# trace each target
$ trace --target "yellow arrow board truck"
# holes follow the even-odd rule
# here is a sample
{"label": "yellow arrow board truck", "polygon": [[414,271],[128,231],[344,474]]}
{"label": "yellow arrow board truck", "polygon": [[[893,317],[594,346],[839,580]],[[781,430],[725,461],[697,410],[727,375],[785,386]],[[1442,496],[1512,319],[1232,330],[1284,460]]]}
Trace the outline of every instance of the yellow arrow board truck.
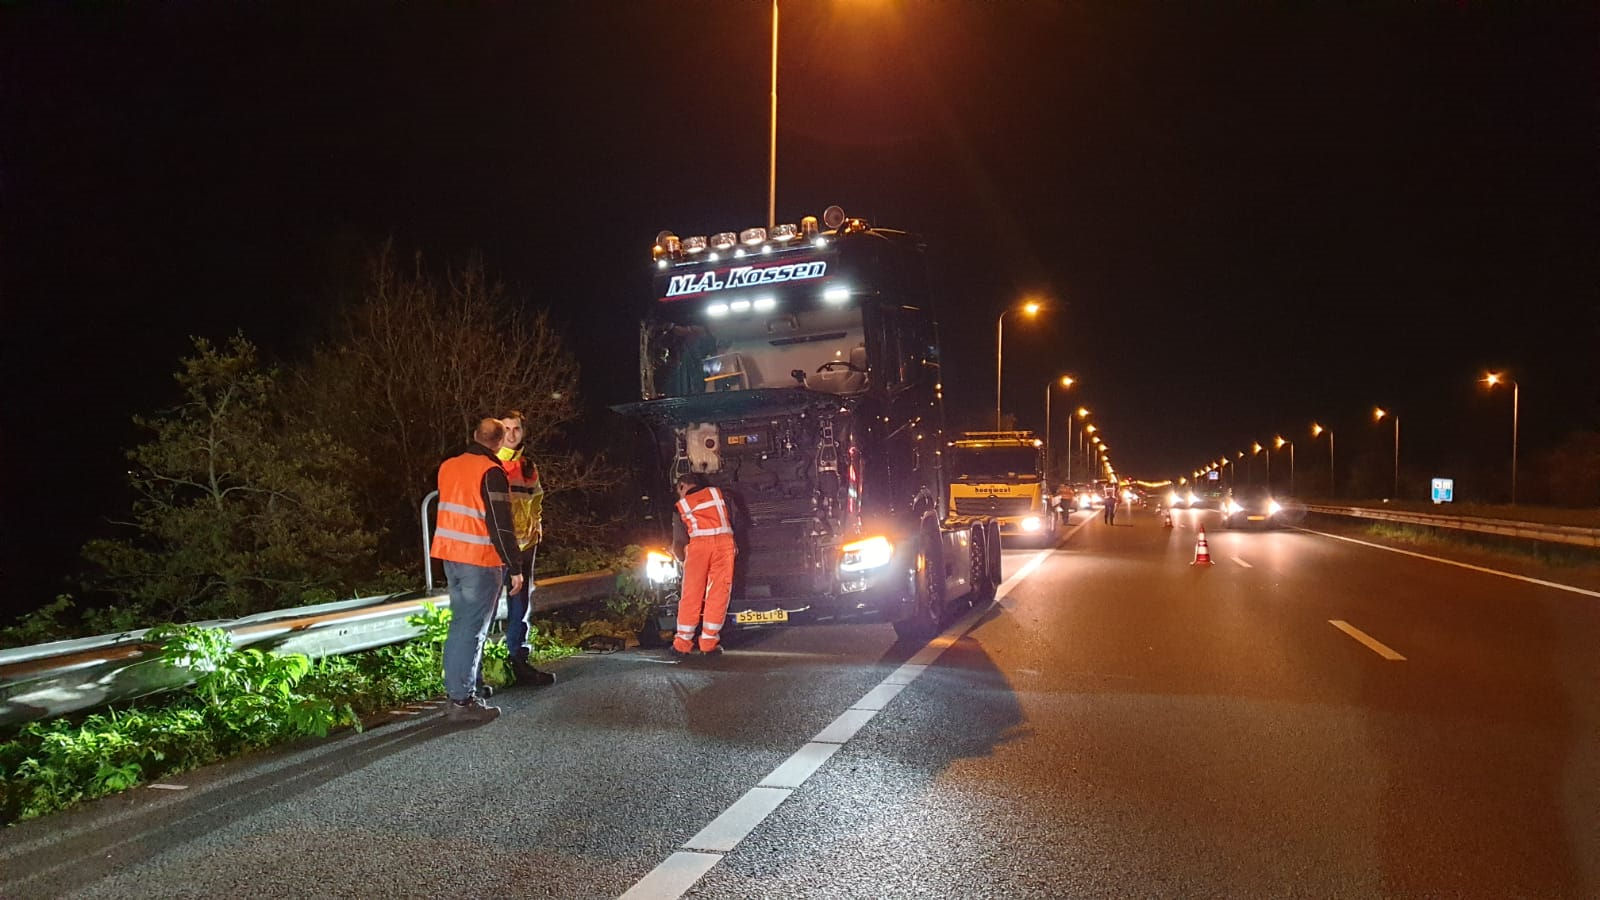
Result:
{"label": "yellow arrow board truck", "polygon": [[1048,545],[1057,541],[1058,518],[1051,507],[1043,473],[1044,458],[1043,442],[1027,431],[995,431],[991,432],[965,432],[960,439],[950,443],[948,466],[950,509],[957,514],[990,516],[998,520],[1006,543],[1027,542]]}

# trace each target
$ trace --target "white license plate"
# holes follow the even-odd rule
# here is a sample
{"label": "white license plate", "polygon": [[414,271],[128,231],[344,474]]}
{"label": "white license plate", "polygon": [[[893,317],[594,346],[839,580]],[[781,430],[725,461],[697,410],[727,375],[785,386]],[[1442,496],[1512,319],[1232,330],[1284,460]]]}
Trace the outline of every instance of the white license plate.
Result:
{"label": "white license plate", "polygon": [[735,620],[737,624],[763,624],[788,622],[788,612],[782,608],[764,611],[739,611],[735,613]]}

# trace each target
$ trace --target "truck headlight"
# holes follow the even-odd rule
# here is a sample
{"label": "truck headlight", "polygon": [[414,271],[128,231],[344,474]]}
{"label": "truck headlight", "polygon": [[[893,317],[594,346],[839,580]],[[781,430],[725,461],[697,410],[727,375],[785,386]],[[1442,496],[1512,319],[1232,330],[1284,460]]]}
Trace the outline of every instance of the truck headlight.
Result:
{"label": "truck headlight", "polygon": [[1022,520],[1021,526],[1024,531],[1031,532],[1035,532],[1041,529],[1043,524],[1041,519],[1036,516],[1028,516]]}
{"label": "truck headlight", "polygon": [[651,550],[646,553],[645,562],[645,574],[648,581],[654,584],[660,584],[675,581],[679,578],[678,566],[674,557],[664,552]]}
{"label": "truck headlight", "polygon": [[1283,510],[1281,506],[1276,500],[1270,500],[1268,506],[1268,515],[1275,515]]}
{"label": "truck headlight", "polygon": [[889,563],[893,557],[894,545],[884,536],[874,536],[844,544],[840,549],[841,555],[838,569],[843,572],[859,572],[879,568]]}

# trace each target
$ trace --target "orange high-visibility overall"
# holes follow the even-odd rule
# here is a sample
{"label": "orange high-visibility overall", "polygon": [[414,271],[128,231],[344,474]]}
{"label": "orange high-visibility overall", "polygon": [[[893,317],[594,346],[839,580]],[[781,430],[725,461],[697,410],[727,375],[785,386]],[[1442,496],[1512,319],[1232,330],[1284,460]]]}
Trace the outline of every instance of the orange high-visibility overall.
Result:
{"label": "orange high-visibility overall", "polygon": [[691,651],[696,630],[700,630],[699,646],[702,652],[709,652],[718,646],[728,607],[737,552],[726,501],[718,487],[708,487],[689,493],[677,503],[677,510],[687,530],[688,541],[674,643],[674,648],[682,652]]}

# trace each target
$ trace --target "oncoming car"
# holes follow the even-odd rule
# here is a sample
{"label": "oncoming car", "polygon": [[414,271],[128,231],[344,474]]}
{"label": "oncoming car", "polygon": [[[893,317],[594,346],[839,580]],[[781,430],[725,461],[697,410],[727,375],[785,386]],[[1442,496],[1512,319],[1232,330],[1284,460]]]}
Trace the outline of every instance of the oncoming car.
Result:
{"label": "oncoming car", "polygon": [[1224,523],[1227,527],[1234,528],[1246,526],[1277,527],[1283,524],[1284,507],[1276,500],[1265,486],[1247,486],[1231,493],[1223,502]]}

